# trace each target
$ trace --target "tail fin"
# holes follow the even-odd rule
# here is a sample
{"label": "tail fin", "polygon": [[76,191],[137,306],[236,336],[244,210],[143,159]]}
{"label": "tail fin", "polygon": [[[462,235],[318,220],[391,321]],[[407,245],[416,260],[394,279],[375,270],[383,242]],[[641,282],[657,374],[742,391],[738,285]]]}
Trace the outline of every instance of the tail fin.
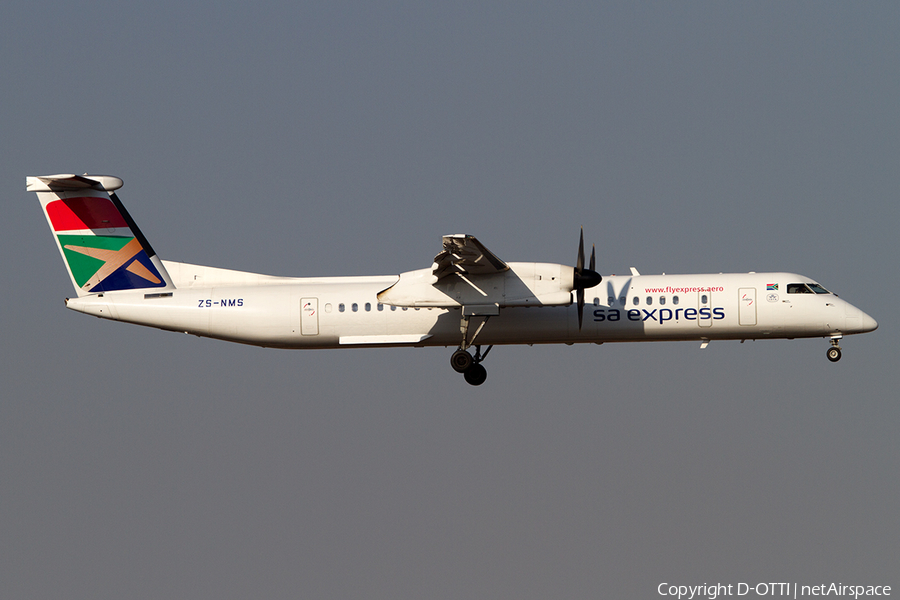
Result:
{"label": "tail fin", "polygon": [[78,296],[114,291],[152,288],[163,290],[175,287],[160,260],[114,192],[123,185],[122,179],[110,176],[61,174],[26,178],[27,190],[36,192]]}

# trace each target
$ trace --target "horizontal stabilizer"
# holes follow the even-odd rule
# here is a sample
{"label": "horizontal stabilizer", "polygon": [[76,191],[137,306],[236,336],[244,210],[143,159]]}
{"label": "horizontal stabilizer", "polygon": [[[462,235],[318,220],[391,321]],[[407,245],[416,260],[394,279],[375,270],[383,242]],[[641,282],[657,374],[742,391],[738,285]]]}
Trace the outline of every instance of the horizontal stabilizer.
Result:
{"label": "horizontal stabilizer", "polygon": [[102,175],[89,175],[60,174],[56,175],[31,177],[26,177],[26,191],[40,192],[61,191],[75,191],[89,189],[101,191],[113,191],[123,187],[123,181],[117,177]]}

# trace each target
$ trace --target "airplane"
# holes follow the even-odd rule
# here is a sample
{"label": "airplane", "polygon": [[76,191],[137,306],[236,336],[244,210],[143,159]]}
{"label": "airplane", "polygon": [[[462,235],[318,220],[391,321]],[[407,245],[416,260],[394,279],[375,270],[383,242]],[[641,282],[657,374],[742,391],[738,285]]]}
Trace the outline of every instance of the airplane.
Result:
{"label": "airplane", "polygon": [[488,374],[482,363],[495,345],[669,341],[695,341],[705,349],[711,341],[822,337],[830,340],[826,358],[834,363],[841,358],[840,340],[846,335],[871,332],[879,326],[873,318],[809,278],[789,272],[757,273],[642,275],[632,266],[630,276],[602,276],[597,272],[594,248],[586,267],[582,230],[575,265],[502,261],[471,234],[443,235],[442,248],[429,267],[396,275],[349,277],[283,277],[161,260],[115,193],[124,183],[116,176],[60,174],[26,178],[26,190],[36,192],[77,295],[64,301],[69,309],[102,318],[256,346],[292,349],[453,346],[450,364],[471,385],[482,385]]}

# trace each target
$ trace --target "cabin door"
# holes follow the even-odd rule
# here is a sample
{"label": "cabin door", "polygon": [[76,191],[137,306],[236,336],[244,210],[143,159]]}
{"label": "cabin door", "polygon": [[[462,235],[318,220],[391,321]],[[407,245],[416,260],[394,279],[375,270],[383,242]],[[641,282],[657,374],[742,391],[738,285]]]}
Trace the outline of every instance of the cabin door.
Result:
{"label": "cabin door", "polygon": [[739,325],[744,326],[755,326],[757,322],[756,288],[739,288]]}
{"label": "cabin door", "polygon": [[301,335],[318,335],[318,303],[317,298],[301,298]]}
{"label": "cabin door", "polygon": [[[699,291],[698,302],[699,314],[697,320],[700,327],[711,327],[712,323],[712,308],[711,293],[707,291]],[[708,315],[705,319],[704,315]]]}

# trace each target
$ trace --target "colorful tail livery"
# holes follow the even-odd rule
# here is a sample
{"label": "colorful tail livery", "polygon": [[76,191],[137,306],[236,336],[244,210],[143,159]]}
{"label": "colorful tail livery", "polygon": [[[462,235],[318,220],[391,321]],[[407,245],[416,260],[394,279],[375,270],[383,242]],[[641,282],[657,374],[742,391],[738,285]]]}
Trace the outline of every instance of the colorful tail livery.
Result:
{"label": "colorful tail livery", "polygon": [[37,192],[43,209],[75,288],[79,296],[108,292],[149,288],[166,289],[175,288],[161,262],[114,192],[123,185],[122,179],[110,176],[61,174],[26,178],[27,190]]}

